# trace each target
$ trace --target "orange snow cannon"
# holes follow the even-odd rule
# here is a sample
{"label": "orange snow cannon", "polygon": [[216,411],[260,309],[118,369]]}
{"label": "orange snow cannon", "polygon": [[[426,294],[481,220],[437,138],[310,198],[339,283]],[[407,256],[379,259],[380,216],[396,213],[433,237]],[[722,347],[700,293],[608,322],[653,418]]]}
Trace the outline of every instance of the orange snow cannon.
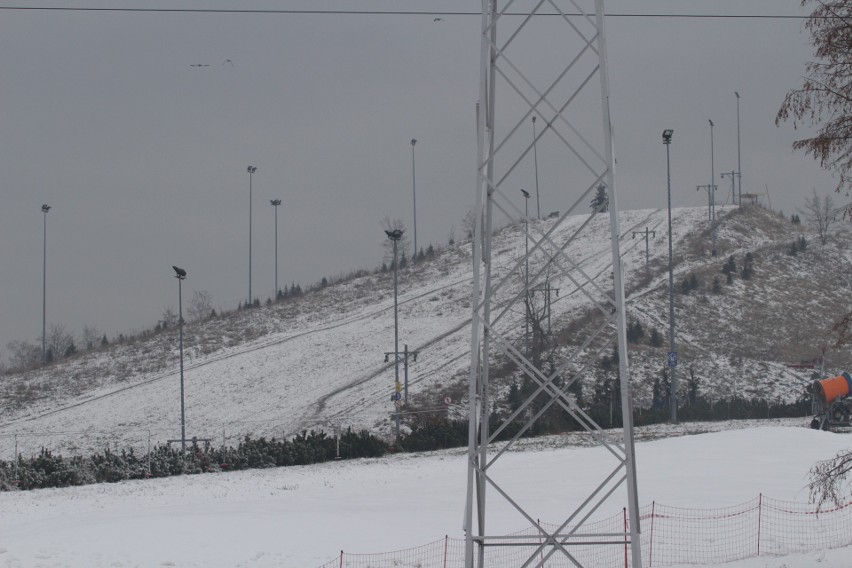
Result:
{"label": "orange snow cannon", "polygon": [[815,429],[827,430],[834,426],[852,426],[852,375],[844,371],[840,376],[814,381],[811,386],[811,392],[814,396],[813,404],[815,415],[810,426]]}
{"label": "orange snow cannon", "polygon": [[836,377],[815,381],[812,388],[815,395],[819,398],[822,403],[827,405],[832,403],[839,398],[847,396],[852,392],[852,376],[845,372],[841,375]]}

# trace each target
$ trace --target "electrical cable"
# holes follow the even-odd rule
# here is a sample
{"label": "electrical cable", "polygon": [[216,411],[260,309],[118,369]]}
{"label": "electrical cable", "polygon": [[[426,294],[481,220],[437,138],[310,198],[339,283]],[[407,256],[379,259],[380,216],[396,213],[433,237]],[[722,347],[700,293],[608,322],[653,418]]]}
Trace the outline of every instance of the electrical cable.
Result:
{"label": "electrical cable", "polygon": [[[482,16],[480,11],[416,11],[394,10],[361,10],[357,9],[343,10],[289,9],[248,9],[244,8],[234,9],[210,8],[144,8],[122,7],[72,7],[50,6],[0,6],[0,11],[65,12],[103,12],[126,13],[172,13],[195,14],[234,14],[293,15],[321,15],[418,16],[444,17],[459,16]],[[717,19],[763,19],[802,20],[812,17],[807,15],[761,14],[717,14],[703,13],[699,14],[677,13],[609,13],[607,17],[616,18]],[[540,16],[573,17],[582,17],[590,14],[547,12],[535,14]],[[529,16],[526,12],[508,12],[500,16]]]}

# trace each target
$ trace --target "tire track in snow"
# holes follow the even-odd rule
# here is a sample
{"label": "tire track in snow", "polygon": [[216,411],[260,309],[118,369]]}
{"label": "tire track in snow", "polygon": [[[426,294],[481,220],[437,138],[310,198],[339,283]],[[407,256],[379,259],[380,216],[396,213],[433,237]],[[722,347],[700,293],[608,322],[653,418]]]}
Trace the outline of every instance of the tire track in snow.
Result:
{"label": "tire track in snow", "polygon": [[[324,412],[327,407],[329,400],[376,378],[394,367],[389,363],[374,371],[360,377],[322,396],[312,405],[312,409],[304,413],[300,422],[303,424],[316,421],[320,414]],[[426,350],[470,324],[472,318],[466,318],[464,322],[418,346],[414,350],[421,352]],[[409,381],[409,386],[427,379],[430,375],[463,358],[470,355],[470,349],[466,349],[464,352],[446,361],[413,381]],[[662,209],[655,209],[643,218],[635,222],[622,232],[619,238],[619,242],[626,241],[626,236],[658,214],[662,212]],[[608,247],[603,247],[599,250],[588,252],[585,257],[576,261],[573,268],[569,269],[570,272],[583,267],[599,257]],[[363,403],[359,401],[329,415],[327,419],[345,417],[355,408],[362,407]],[[611,259],[590,279],[596,281],[610,269],[612,265]],[[575,293],[579,292],[589,283],[585,281],[582,285],[555,301],[564,300]],[[621,253],[622,258],[638,245],[635,244]],[[498,311],[506,305],[508,301],[498,304]],[[308,416],[312,412],[314,416]]]}

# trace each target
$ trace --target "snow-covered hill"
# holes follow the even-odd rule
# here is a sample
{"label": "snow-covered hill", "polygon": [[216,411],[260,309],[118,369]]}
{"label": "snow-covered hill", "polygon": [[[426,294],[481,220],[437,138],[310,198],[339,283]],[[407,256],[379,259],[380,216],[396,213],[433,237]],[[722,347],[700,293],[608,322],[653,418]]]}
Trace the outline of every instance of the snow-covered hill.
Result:
{"label": "snow-covered hill", "polygon": [[[389,433],[394,370],[384,354],[393,350],[393,273],[377,272],[316,289],[295,300],[233,313],[186,326],[185,349],[186,435],[231,444],[245,434],[286,436],[306,428],[354,427]],[[800,394],[810,371],[790,371],[783,364],[819,354],[834,319],[848,307],[849,235],[840,234],[823,247],[807,234],[808,248],[793,257],[788,250],[804,228],[763,209],[719,207],[718,256],[711,256],[706,208],[674,209],[675,283],[695,275],[700,289],[675,298],[681,364],[698,378],[701,390],[716,401],[734,395],[789,401]],[[90,353],[45,368],[6,376],[0,382],[0,458],[12,457],[15,443],[24,453],[45,446],[63,452],[163,442],[180,436],[180,414],[177,334],[169,331]],[[420,409],[464,413],[465,370],[469,364],[471,244],[452,245],[431,260],[400,271],[399,296],[400,345],[420,353],[409,369],[410,396]],[[665,334],[668,326],[666,211],[640,210],[620,213],[629,317]],[[609,223],[599,215],[573,246],[572,257],[605,290],[610,284]],[[586,316],[590,302],[556,273],[550,283],[562,291],[552,305],[552,327],[561,344],[571,346],[571,324]],[[509,279],[497,302],[520,290],[522,279],[511,276],[525,245],[519,225],[500,230],[494,237],[494,274]],[[631,347],[631,364],[637,404],[650,403],[650,383],[662,367],[667,347],[651,348],[646,344]],[[731,255],[741,269],[746,252],[753,254],[754,275],[749,281],[736,276],[729,285],[720,270]],[[845,353],[828,350],[829,367],[840,370],[852,361]],[[585,214],[570,218],[556,230],[567,235],[589,219]],[[517,332],[513,340],[523,342],[523,314],[511,312],[506,316]],[[645,240],[634,233],[652,230],[646,269]],[[553,220],[535,221],[537,230],[546,231]],[[597,378],[592,372],[583,383],[590,390]],[[719,290],[713,291],[713,278],[720,278]]]}

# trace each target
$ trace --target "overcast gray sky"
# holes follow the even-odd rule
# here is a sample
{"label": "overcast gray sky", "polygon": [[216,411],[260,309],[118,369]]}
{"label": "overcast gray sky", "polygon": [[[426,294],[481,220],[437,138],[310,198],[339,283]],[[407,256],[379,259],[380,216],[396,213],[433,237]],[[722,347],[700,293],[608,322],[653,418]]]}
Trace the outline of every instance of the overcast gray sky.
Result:
{"label": "overcast gray sky", "polygon": [[[248,294],[249,177],[245,167],[253,164],[253,293],[264,301],[274,290],[274,223],[270,199],[279,198],[279,282],[306,285],[327,276],[382,264],[382,221],[386,215],[412,226],[411,138],[416,138],[418,245],[444,244],[473,202],[476,153],[474,107],[478,94],[480,17],[469,15],[404,15],[96,12],[0,10],[0,161],[2,174],[0,218],[0,353],[11,339],[41,341],[43,202],[52,205],[47,220],[47,321],[78,333],[88,324],[111,336],[153,327],[166,307],[177,308],[177,287],[170,265],[186,268],[185,299],[195,290],[208,290],[217,308],[234,309]],[[791,152],[791,143],[799,134],[790,125],[774,126],[774,116],[787,90],[796,86],[812,53],[799,18],[705,18],[614,16],[607,21],[620,206],[625,209],[665,207],[665,152],[659,134],[673,127],[672,162],[673,199],[676,206],[705,205],[707,196],[694,188],[710,181],[710,118],[715,122],[715,172],[736,170],[736,91],[740,92],[743,191],[770,194],[771,206],[791,214],[813,189],[828,193],[835,183],[811,158]],[[481,3],[472,0],[206,1],[164,2],[137,0],[119,3],[124,8],[175,8],[478,11]],[[606,7],[611,14],[805,15],[797,0],[654,0],[610,0]],[[577,197],[555,162],[563,147],[543,136],[538,148],[542,212],[567,208]],[[63,6],[110,7],[119,2],[66,2]],[[526,184],[534,188],[534,168],[529,159]],[[729,182],[716,178],[722,203]],[[17,6],[43,6],[41,1],[21,0]]]}

